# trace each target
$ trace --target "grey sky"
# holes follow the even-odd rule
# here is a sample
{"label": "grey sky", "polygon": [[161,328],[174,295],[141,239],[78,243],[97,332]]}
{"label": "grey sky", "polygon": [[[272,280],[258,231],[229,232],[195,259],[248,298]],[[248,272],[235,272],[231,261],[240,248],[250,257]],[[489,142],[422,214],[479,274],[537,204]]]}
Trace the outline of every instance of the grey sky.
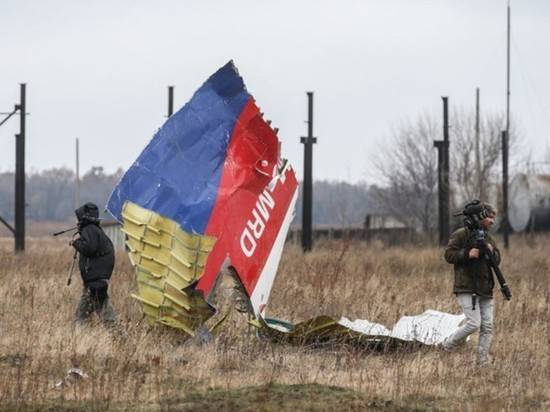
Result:
{"label": "grey sky", "polygon": [[[364,1],[263,1],[259,0],[241,1],[40,1],[0,0],[0,111],[10,111],[19,97],[19,82],[28,83],[28,170],[74,165],[74,138],[80,137],[82,171],[99,164],[111,171],[129,166],[165,119],[168,85],[175,85],[176,108],[181,107],[208,76],[232,58],[259,105],[280,132],[284,156],[290,158],[301,180],[303,150],[298,138],[306,133],[306,90],[315,90],[315,117],[314,178],[369,181],[373,171],[368,157],[386,143],[392,125],[423,112],[441,113],[441,95],[448,95],[452,106],[474,107],[476,86],[481,88],[481,110],[505,110],[506,0]],[[550,78],[550,60],[547,43],[550,38],[550,2],[545,0],[512,1],[512,113],[525,134],[529,148],[540,161],[550,143]],[[14,169],[14,136],[19,122],[13,118],[0,128],[0,171]]]}

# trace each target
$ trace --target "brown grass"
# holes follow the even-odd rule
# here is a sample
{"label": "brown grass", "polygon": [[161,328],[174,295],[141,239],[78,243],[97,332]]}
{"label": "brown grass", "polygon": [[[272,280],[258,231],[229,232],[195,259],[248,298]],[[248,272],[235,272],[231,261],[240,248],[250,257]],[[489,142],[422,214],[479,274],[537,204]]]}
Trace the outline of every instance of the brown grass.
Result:
{"label": "brown grass", "polygon": [[[474,361],[475,339],[458,352],[444,353],[428,348],[412,351],[381,354],[338,348],[313,349],[272,344],[258,339],[246,324],[246,316],[233,311],[212,345],[202,346],[162,327],[150,328],[143,319],[140,307],[129,295],[134,288],[133,272],[124,254],[119,255],[110,293],[127,336],[111,333],[96,323],[84,329],[74,328],[72,318],[81,288],[78,273],[70,287],[64,286],[72,255],[66,239],[35,238],[27,240],[28,249],[23,255],[13,256],[11,239],[0,240],[0,409],[41,410],[155,410],[200,408],[206,410],[334,410],[330,398],[343,409],[377,408],[387,410],[407,409],[506,410],[550,408],[550,285],[550,237],[512,238],[512,249],[505,253],[502,267],[514,294],[512,302],[505,302],[496,290],[495,334],[492,353],[495,360],[491,366],[478,369]],[[304,256],[296,246],[289,245],[285,250],[271,297],[267,315],[296,322],[321,314],[367,319],[391,326],[403,315],[420,313],[429,308],[456,313],[458,306],[451,292],[451,267],[444,262],[438,248],[385,248],[380,244],[334,242],[318,244],[313,252]],[[73,365],[81,368],[91,376],[60,390],[51,388]],[[228,283],[223,283],[218,294],[220,315],[230,309]]]}

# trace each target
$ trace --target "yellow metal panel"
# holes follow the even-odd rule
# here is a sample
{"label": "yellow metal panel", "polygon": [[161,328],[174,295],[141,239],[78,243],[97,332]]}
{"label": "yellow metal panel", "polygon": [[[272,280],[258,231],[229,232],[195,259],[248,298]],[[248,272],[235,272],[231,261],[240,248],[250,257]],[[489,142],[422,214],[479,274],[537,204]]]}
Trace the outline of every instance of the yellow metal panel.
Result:
{"label": "yellow metal panel", "polygon": [[158,321],[161,323],[174,328],[180,329],[192,336],[194,336],[194,331],[192,327],[188,324],[184,322],[168,317],[163,317]]}
{"label": "yellow metal panel", "polygon": [[188,266],[193,265],[198,259],[198,255],[199,253],[197,249],[191,249],[186,245],[176,240],[173,247],[172,255],[182,263]]}
{"label": "yellow metal panel", "polygon": [[196,266],[199,268],[204,268],[208,255],[204,253],[200,253],[196,262]]}
{"label": "yellow metal panel", "polygon": [[195,268],[192,266],[187,267],[182,264],[173,258],[170,265],[169,270],[185,280],[189,284],[191,284],[195,278]]}
{"label": "yellow metal panel", "polygon": [[141,239],[145,234],[147,228],[146,225],[140,225],[130,222],[127,223],[126,222],[121,230],[121,231],[127,235],[127,236],[132,237],[137,239]]}
{"label": "yellow metal panel", "polygon": [[163,275],[154,273],[154,272],[149,271],[142,267],[138,266],[136,270],[136,273],[138,277],[138,280],[140,275],[146,276],[145,279],[157,280],[159,281],[163,279]]}
{"label": "yellow metal panel", "polygon": [[167,218],[161,216],[155,213],[151,212],[151,218],[148,224],[149,228],[150,228],[159,232],[164,232],[173,235],[178,225],[173,221]]}
{"label": "yellow metal panel", "polygon": [[141,241],[141,238],[137,238],[131,237],[129,236],[126,242],[127,245],[132,252],[142,252],[143,250],[144,245]]}
{"label": "yellow metal panel", "polygon": [[191,295],[187,293],[189,287],[202,276],[206,260],[215,243],[215,238],[185,232],[173,221],[127,201],[123,208],[123,232],[127,234],[127,242],[131,262],[135,266],[138,289],[138,293],[131,296],[142,303],[142,308],[149,322],[158,322],[181,330],[192,336],[196,328],[213,315],[214,311],[201,294],[191,291]]}
{"label": "yellow metal panel", "polygon": [[144,273],[139,273],[137,278],[138,286],[140,289],[143,285],[143,287],[156,289],[158,291],[163,291],[164,289],[164,281],[162,280],[159,281],[152,277],[148,276]]}
{"label": "yellow metal panel", "polygon": [[138,205],[131,202],[125,202],[123,208],[122,215],[124,219],[124,222],[128,221],[132,223],[139,224],[147,224],[151,218],[152,212]]}
{"label": "yellow metal panel", "polygon": [[140,255],[140,258],[137,264],[140,268],[141,267],[146,270],[152,272],[156,274],[161,275],[165,272],[166,268],[166,267],[152,258],[146,255]]}
{"label": "yellow metal panel", "polygon": [[[194,259],[190,258],[185,258],[185,255],[176,250],[172,250],[171,255],[173,259],[171,260],[177,260],[174,263],[187,268],[192,268],[194,265]],[[191,253],[190,251],[189,256],[191,256],[192,252]]]}
{"label": "yellow metal panel", "polygon": [[171,270],[169,270],[166,277],[166,280],[169,284],[173,285],[175,289],[181,290],[189,286],[190,282],[175,272]]}
{"label": "yellow metal panel", "polygon": [[168,266],[170,262],[170,249],[152,246],[149,244],[145,244],[142,251],[142,256],[150,258],[164,266]]}
{"label": "yellow metal panel", "polygon": [[140,258],[139,254],[135,253],[136,252],[129,251],[129,253],[128,253],[131,264],[135,267]]}
{"label": "yellow metal panel", "polygon": [[197,271],[198,273],[199,268],[195,265],[189,262],[183,261],[173,254],[171,261],[170,269],[189,281],[189,283],[193,282],[194,280],[198,278]]}
{"label": "yellow metal panel", "polygon": [[157,305],[161,305],[165,299],[161,291],[160,294],[158,289],[147,284],[143,282],[138,282],[138,295],[144,299]]}
{"label": "yellow metal panel", "polygon": [[[164,296],[174,304],[188,311],[191,310],[191,305],[183,299],[182,298],[181,296],[177,297],[169,294],[170,293],[165,293]],[[171,305],[170,307],[174,308],[174,309],[178,310],[176,306]]]}
{"label": "yellow metal panel", "polygon": [[149,301],[144,298],[140,296],[135,294],[131,294],[131,298],[132,297],[146,305],[154,309],[157,309],[161,306],[153,302]]}
{"label": "yellow metal panel", "polygon": [[200,235],[197,235],[186,232],[178,228],[176,232],[174,237],[177,242],[191,250],[197,250],[200,246]]}
{"label": "yellow metal panel", "polygon": [[151,226],[147,226],[147,228],[144,234],[144,240],[148,243],[154,246],[161,247],[161,246],[167,248],[171,249],[172,247],[173,238],[172,234],[165,232],[161,231],[155,232]]}
{"label": "yellow metal panel", "polygon": [[157,248],[161,248],[161,244],[158,242],[156,242],[147,237],[144,237],[141,241],[147,245]]}

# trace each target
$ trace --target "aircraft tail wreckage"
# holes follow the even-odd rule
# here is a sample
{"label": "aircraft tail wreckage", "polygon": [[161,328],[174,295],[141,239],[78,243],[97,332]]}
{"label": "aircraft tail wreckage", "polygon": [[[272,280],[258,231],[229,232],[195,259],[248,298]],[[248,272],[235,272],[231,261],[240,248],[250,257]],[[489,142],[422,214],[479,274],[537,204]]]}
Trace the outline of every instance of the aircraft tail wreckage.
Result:
{"label": "aircraft tail wreckage", "polygon": [[122,225],[131,262],[135,268],[137,280],[137,293],[132,296],[140,302],[148,319],[180,330],[193,337],[203,323],[217,312],[209,302],[222,266],[228,260],[244,290],[255,318],[254,324],[271,338],[293,342],[337,336],[356,341],[385,338],[423,341],[429,344],[441,340],[442,325],[456,325],[458,316],[436,313],[412,320],[410,327],[417,330],[419,323],[436,327],[424,327],[423,332],[404,337],[379,325],[374,329],[343,318],[338,321],[322,316],[297,325],[265,318],[265,311],[290,223],[293,219],[298,186],[294,171],[288,162],[280,157],[280,145],[276,133],[264,119],[233,63],[229,62],[212,75],[195,93],[189,102],[167,120],[115,187],[107,205],[108,210]]}

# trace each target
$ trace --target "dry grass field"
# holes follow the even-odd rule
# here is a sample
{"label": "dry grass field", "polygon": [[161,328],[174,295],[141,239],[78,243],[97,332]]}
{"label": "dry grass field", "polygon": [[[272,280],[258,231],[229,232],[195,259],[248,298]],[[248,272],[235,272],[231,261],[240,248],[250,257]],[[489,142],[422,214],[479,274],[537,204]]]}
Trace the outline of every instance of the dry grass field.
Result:
{"label": "dry grass field", "polygon": [[[232,310],[211,344],[203,345],[162,327],[150,328],[143,319],[139,305],[129,296],[135,287],[132,270],[124,253],[119,255],[110,292],[124,332],[111,332],[96,322],[85,328],[75,328],[71,319],[82,287],[78,274],[67,288],[66,278],[72,255],[66,239],[31,238],[24,254],[13,256],[11,239],[0,240],[0,410],[267,410],[465,410],[550,410],[550,237],[512,238],[510,251],[505,252],[502,267],[514,294],[512,302],[505,302],[496,290],[495,327],[491,366],[477,368],[474,361],[476,337],[457,352],[445,353],[431,347],[382,353],[335,347],[316,348],[287,346],[259,340],[248,326],[246,316]],[[296,322],[321,314],[367,319],[391,326],[403,315],[420,313],[429,308],[455,313],[459,310],[451,291],[451,267],[442,260],[440,248],[385,248],[379,244],[333,242],[318,245],[305,257],[297,246],[287,244],[270,300],[268,315]],[[69,382],[63,389],[53,388],[72,366],[81,368],[89,377]],[[224,282],[218,293],[220,316],[231,309],[229,283]]]}

